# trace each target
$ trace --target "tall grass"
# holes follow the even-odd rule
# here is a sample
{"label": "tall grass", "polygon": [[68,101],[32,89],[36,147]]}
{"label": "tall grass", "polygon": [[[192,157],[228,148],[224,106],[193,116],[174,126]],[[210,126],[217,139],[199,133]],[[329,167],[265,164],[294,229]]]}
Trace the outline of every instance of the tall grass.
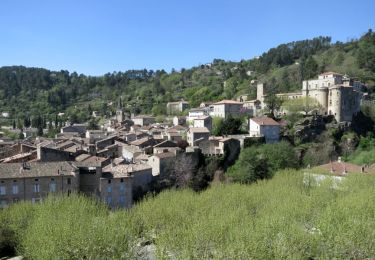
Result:
{"label": "tall grass", "polygon": [[189,190],[176,191],[172,190],[163,192],[156,197],[149,197],[128,211],[109,212],[104,206],[96,204],[93,200],[78,196],[49,198],[41,205],[32,207],[24,202],[0,213],[1,219],[14,219],[9,223],[19,236],[19,252],[32,259],[48,259],[61,257],[61,259],[102,258],[111,259],[134,258],[137,249],[136,245],[140,240],[154,243],[159,257],[165,259],[172,257],[179,259],[269,259],[290,258],[295,259],[318,258],[370,258],[375,256],[375,211],[374,198],[375,176],[361,175],[350,176],[341,184],[347,187],[339,190],[332,189],[330,184],[308,187],[303,185],[303,174],[296,171],[279,172],[271,181],[263,181],[250,185],[231,184],[227,185],[218,184],[201,193],[196,193]]}

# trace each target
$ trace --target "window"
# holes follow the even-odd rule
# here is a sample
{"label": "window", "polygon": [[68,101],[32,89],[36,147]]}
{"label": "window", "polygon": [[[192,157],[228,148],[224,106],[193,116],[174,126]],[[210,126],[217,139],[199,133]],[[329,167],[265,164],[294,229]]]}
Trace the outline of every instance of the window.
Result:
{"label": "window", "polygon": [[67,180],[67,184],[70,185],[71,183],[71,178],[68,178]]}
{"label": "window", "polygon": [[12,193],[15,194],[13,195],[18,194],[19,190],[18,191],[18,186],[15,182],[12,187]]}
{"label": "window", "polygon": [[39,183],[35,183],[37,184],[34,184],[34,193],[39,193],[40,191],[40,187]]}
{"label": "window", "polygon": [[111,179],[108,179],[108,184],[111,184]]}
{"label": "window", "polygon": [[107,196],[107,197],[106,201],[108,205],[111,205],[112,203],[112,197],[111,196]]}
{"label": "window", "polygon": [[56,192],[56,184],[54,180],[52,182],[52,179],[49,185],[49,191],[52,192]]}
{"label": "window", "polygon": [[124,183],[120,183],[120,191],[123,192],[125,191],[125,184]]}
{"label": "window", "polygon": [[6,195],[6,187],[4,186],[0,186],[0,195]]}
{"label": "window", "polygon": [[107,186],[107,192],[110,193],[112,192],[112,186],[108,185],[110,186]]}

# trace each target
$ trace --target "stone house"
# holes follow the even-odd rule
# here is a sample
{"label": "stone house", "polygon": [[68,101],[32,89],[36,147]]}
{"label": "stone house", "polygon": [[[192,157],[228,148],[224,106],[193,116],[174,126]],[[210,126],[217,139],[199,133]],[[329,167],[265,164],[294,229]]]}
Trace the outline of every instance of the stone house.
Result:
{"label": "stone house", "polygon": [[88,139],[94,142],[98,140],[103,139],[107,137],[107,135],[106,131],[102,130],[87,130],[85,136]]}
{"label": "stone house", "polygon": [[132,176],[133,180],[132,182],[133,190],[140,188],[144,191],[147,191],[152,180],[152,167],[147,164],[139,164],[131,163],[129,164],[122,164],[114,166],[113,165],[109,165],[103,168],[103,173],[122,174],[126,174],[130,176]]}
{"label": "stone house", "polygon": [[109,207],[113,209],[120,208],[129,208],[132,206],[133,196],[133,177],[126,171],[122,172],[121,170],[115,169],[110,169],[104,168],[102,176],[100,179],[99,189],[100,193],[100,200],[106,203]]}
{"label": "stone house", "polygon": [[176,158],[176,154],[171,152],[163,152],[165,153],[161,153],[153,154],[155,155],[149,157],[148,160],[147,164],[151,166],[152,168],[152,175],[155,176],[165,177],[173,168],[174,166],[174,162]]}
{"label": "stone house", "polygon": [[83,124],[75,124],[67,126],[61,128],[60,132],[63,133],[77,133],[79,135],[83,135],[85,134],[87,129],[87,125]]}
{"label": "stone house", "polygon": [[42,200],[51,193],[56,193],[60,192],[68,194],[79,190],[78,169],[69,163],[67,162],[33,162],[29,163],[19,163],[1,164],[0,171],[0,207],[5,207],[10,204],[23,200],[31,201],[34,203],[38,202]]}
{"label": "stone house", "polygon": [[193,127],[206,127],[210,132],[212,129],[212,117],[210,116],[203,116],[201,117],[195,118],[193,122]]}
{"label": "stone house", "polygon": [[153,152],[154,154],[166,152],[173,152],[175,153],[180,149],[176,146],[178,145],[174,142],[169,140],[167,140],[158,144],[153,147]]}
{"label": "stone house", "polygon": [[154,124],[155,122],[155,117],[147,116],[136,116],[131,119],[134,123],[136,125],[144,126]]}
{"label": "stone house", "polygon": [[187,142],[188,142],[190,146],[195,146],[197,141],[200,140],[208,140],[210,135],[210,131],[205,127],[190,127],[187,134]]}
{"label": "stone house", "polygon": [[189,107],[189,103],[187,101],[181,100],[182,101],[172,102],[168,102],[166,106],[167,106],[167,113],[171,115],[173,114],[177,114],[182,112],[188,108]]}
{"label": "stone house", "polygon": [[135,157],[143,153],[142,149],[141,149],[137,146],[126,145],[122,146],[122,157],[128,162],[134,162]]}
{"label": "stone house", "polygon": [[241,115],[241,112],[243,107],[243,103],[241,102],[236,101],[232,100],[223,100],[221,101],[213,104],[213,111],[212,115],[216,117],[224,118],[228,118],[229,116],[236,117]]}
{"label": "stone house", "polygon": [[181,125],[185,125],[186,123],[186,117],[182,116],[174,116],[173,119],[173,124],[174,126]]}
{"label": "stone house", "polygon": [[280,135],[280,124],[271,118],[267,117],[259,117],[255,118],[250,118],[249,123],[249,133],[251,137],[264,137],[267,144],[268,143],[274,143],[279,141]]}

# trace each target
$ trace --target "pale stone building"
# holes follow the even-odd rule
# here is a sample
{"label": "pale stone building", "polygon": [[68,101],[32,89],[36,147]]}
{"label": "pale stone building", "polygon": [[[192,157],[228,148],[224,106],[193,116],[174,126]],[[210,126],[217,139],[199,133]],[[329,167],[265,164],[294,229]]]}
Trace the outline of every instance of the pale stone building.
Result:
{"label": "pale stone building", "polygon": [[[304,97],[309,97],[317,100],[317,101],[321,106],[319,113],[326,115],[333,115],[337,122],[352,121],[352,116],[360,111],[360,106],[363,95],[362,91],[361,91],[363,84],[348,77],[348,76],[333,72],[327,72],[319,75],[318,79],[304,80],[302,86],[302,92],[284,93],[277,94],[278,97],[285,100],[289,100],[298,99]],[[259,107],[263,109],[267,106],[264,102],[266,95],[267,97],[265,86],[264,84],[257,84],[257,98],[260,102]]]}
{"label": "pale stone building", "polygon": [[213,113],[212,113],[214,117],[226,118],[230,116],[236,117],[237,116],[241,115],[241,113],[243,106],[243,102],[240,102],[232,100],[223,100],[221,101],[213,104]]}
{"label": "pale stone building", "polygon": [[155,123],[155,117],[149,116],[136,116],[131,119],[134,123],[136,125],[145,126],[150,125]]}
{"label": "pale stone building", "polygon": [[187,142],[188,142],[190,146],[195,146],[197,141],[202,140],[208,140],[210,135],[210,131],[205,127],[190,127],[187,133]]}
{"label": "pale stone building", "polygon": [[271,118],[265,117],[259,117],[255,118],[250,118],[249,123],[249,133],[251,137],[264,137],[267,144],[268,143],[274,143],[279,141],[280,135],[280,124]]}
{"label": "pale stone building", "polygon": [[302,96],[314,98],[319,102],[322,107],[322,113],[328,115],[334,115],[337,122],[348,121],[352,121],[352,116],[360,111],[360,105],[363,94],[361,90],[362,83],[349,78],[348,76],[332,72],[325,72],[327,73],[320,74],[317,79],[303,81],[302,92]]}
{"label": "pale stone building", "polygon": [[212,117],[210,116],[202,116],[195,119],[194,119],[193,123],[193,127],[206,127],[210,132],[212,129]]}
{"label": "pale stone building", "polygon": [[189,103],[187,101],[181,100],[182,101],[172,102],[168,102],[167,105],[167,113],[170,114],[177,114],[182,112],[188,108],[189,107]]}

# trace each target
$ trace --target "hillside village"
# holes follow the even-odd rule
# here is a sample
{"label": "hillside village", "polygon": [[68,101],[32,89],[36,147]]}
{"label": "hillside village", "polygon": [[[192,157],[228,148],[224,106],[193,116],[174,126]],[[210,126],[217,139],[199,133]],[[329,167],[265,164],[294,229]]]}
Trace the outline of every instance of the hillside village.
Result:
{"label": "hillside village", "polygon": [[[233,165],[242,149],[256,143],[276,143],[288,137],[284,134],[287,124],[277,116],[288,114],[288,108],[282,106],[275,111],[275,116],[269,113],[267,98],[268,92],[264,83],[253,82],[257,92],[257,100],[248,100],[246,95],[239,97],[235,100],[222,100],[215,102],[203,102],[197,107],[189,107],[189,103],[183,100],[167,103],[167,109],[170,120],[157,123],[155,117],[147,115],[137,115],[126,113],[119,103],[115,114],[101,125],[99,130],[89,129],[88,124],[66,124],[54,138],[33,137],[24,130],[25,140],[12,140],[0,136],[0,206],[5,207],[22,200],[27,200],[35,203],[41,201],[50,193],[62,192],[68,194],[79,192],[96,198],[104,202],[111,208],[130,208],[135,200],[141,198],[145,193],[159,190],[166,186],[161,184],[173,177],[176,182],[201,164],[201,158],[222,158],[227,166]],[[344,127],[350,126],[352,119],[360,110],[361,103],[366,100],[365,85],[347,76],[332,72],[327,72],[319,75],[318,79],[304,80],[300,92],[280,93],[275,95],[282,100],[295,100],[310,97],[320,104],[306,113],[305,117],[324,118]],[[227,119],[240,117],[246,119],[246,132],[239,134],[216,136],[212,135],[215,118]],[[323,168],[329,173],[336,175],[346,174],[351,169],[359,169],[363,172],[375,172],[375,168],[358,166],[339,160],[335,164],[328,166],[321,162]],[[183,111],[188,111],[187,116],[180,116]]]}

